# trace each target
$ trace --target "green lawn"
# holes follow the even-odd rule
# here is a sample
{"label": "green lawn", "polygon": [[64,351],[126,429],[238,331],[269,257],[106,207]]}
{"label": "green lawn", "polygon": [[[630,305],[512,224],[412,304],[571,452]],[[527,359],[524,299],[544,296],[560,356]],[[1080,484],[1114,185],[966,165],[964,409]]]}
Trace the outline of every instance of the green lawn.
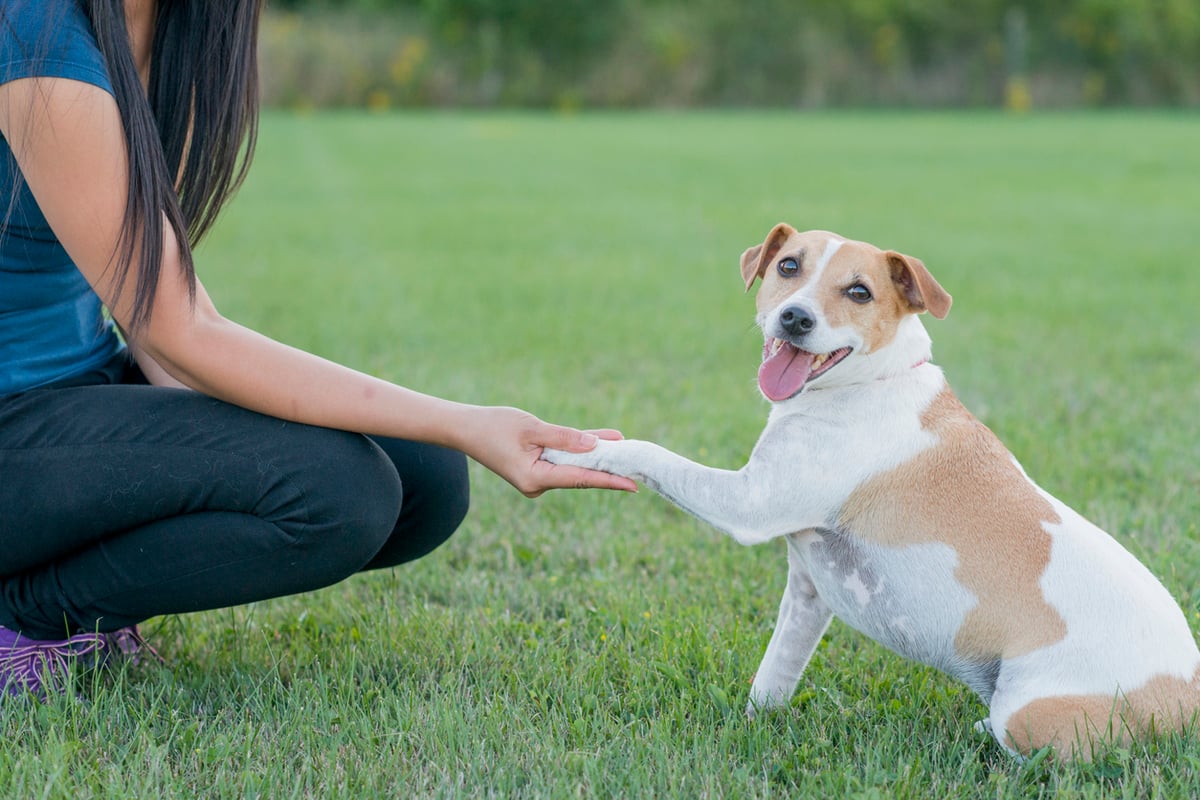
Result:
{"label": "green lawn", "polygon": [[[198,258],[206,284],[225,314],[285,341],[422,390],[472,402],[518,405],[556,423],[616,427],[717,467],[741,466],[768,411],[753,385],[761,344],[738,273],[738,256],[779,221],[831,230],[921,257],[956,300],[947,320],[927,320],[937,359],[967,406],[996,431],[1040,484],[1109,530],[1162,577],[1193,623],[1200,622],[1200,269],[1200,118],[1191,114],[662,114],[618,115],[267,115],[252,177]],[[530,502],[476,466],[473,510],[457,537],[425,561],[312,594],[242,608],[153,621],[146,627],[171,665],[84,678],[85,699],[0,711],[0,786],[11,797],[666,797],[697,798],[1192,797],[1200,795],[1200,739],[1177,739],[1076,767],[1016,763],[971,727],[986,711],[964,687],[888,652],[835,620],[788,711],[750,723],[741,712],[786,579],[782,542],[746,550],[655,497],[560,491]]]}

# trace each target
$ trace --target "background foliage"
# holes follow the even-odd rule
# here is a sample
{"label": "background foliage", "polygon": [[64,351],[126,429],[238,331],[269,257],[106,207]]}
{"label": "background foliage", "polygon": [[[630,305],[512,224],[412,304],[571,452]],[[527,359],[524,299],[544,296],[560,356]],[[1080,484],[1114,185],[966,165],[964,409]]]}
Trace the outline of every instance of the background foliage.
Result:
{"label": "background foliage", "polygon": [[894,106],[963,106],[1200,105],[1200,0],[972,0],[742,0],[412,0],[273,0],[265,27],[263,52],[267,103],[288,106],[450,106],[628,107],[718,105],[788,107],[875,105]]}

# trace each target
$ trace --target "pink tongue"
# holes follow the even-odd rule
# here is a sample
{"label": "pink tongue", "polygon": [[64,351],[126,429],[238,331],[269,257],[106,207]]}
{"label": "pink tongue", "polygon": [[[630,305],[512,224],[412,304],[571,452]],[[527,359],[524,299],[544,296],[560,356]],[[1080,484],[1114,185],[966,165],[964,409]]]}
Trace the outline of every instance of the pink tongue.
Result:
{"label": "pink tongue", "polygon": [[788,399],[801,389],[811,373],[814,355],[801,350],[788,343],[784,343],[777,352],[763,361],[758,372],[758,382],[761,390],[768,399],[776,402]]}

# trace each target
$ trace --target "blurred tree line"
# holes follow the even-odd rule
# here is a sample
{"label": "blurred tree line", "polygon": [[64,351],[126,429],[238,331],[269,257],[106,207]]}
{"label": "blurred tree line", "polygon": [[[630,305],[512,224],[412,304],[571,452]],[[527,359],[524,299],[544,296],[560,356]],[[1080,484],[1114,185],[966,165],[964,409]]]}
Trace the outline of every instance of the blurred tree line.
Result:
{"label": "blurred tree line", "polygon": [[264,100],[267,104],[293,106],[538,106],[542,107],[749,106],[959,106],[1200,105],[1200,0],[432,0],[270,0],[263,35]]}

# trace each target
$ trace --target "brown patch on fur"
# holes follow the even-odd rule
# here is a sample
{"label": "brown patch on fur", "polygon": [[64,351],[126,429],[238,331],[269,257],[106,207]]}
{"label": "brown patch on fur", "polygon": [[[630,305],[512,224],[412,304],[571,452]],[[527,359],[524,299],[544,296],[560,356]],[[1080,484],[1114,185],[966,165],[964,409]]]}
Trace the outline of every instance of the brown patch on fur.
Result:
{"label": "brown patch on fur", "polygon": [[[781,304],[806,283],[810,275],[805,274],[789,279],[778,275],[772,269],[765,279],[756,296],[756,308],[760,313],[767,312]],[[807,253],[797,251],[793,252],[781,253],[780,259],[789,255],[803,260]]]}
{"label": "brown patch on fur", "polygon": [[901,466],[867,480],[852,493],[841,511],[840,524],[862,538],[892,546],[937,542],[952,546],[959,560],[954,577],[977,597],[977,605],[968,613],[955,637],[955,648],[963,656],[981,661],[1019,656],[1061,640],[1067,631],[1063,618],[1046,601],[1038,583],[1050,560],[1051,538],[1042,525],[1061,521],[1050,504],[1023,475],[1005,448],[989,429],[969,414],[947,386],[922,414],[922,428],[936,435],[940,442]]}
{"label": "brown patch on fur", "polygon": [[762,279],[775,256],[786,242],[797,235],[797,231],[785,223],[778,223],[771,231],[762,244],[749,248],[743,252],[740,261],[740,268],[747,292],[751,287],[756,279]]}
{"label": "brown patch on fur", "polygon": [[[896,334],[901,320],[913,310],[893,282],[885,258],[879,249],[861,242],[847,241],[840,247],[822,273],[818,301],[828,323],[834,327],[854,326],[864,337],[863,353],[875,352],[891,343]],[[870,303],[858,304],[849,299],[845,293],[848,287],[860,282],[870,291],[874,299]]]}
{"label": "brown patch on fur", "polygon": [[[820,256],[828,239],[835,235],[822,231],[799,232],[782,222],[772,230],[763,244],[747,250],[742,257],[742,272],[748,290],[757,278],[763,282],[756,296],[756,309],[761,312],[769,310],[781,304],[785,299],[805,285],[812,276],[815,263]],[[779,262],[788,257],[795,258],[800,268],[795,277],[782,277],[775,269]]]}
{"label": "brown patch on fur", "polygon": [[932,276],[921,260],[893,251],[887,251],[884,255],[889,265],[892,280],[899,289],[909,306],[909,310],[915,313],[927,310],[936,318],[943,319],[948,315],[953,299]]}
{"label": "brown patch on fur", "polygon": [[1074,695],[1040,698],[1029,703],[1014,713],[1006,723],[1007,740],[1013,748],[1026,755],[1049,744],[1061,757],[1091,760],[1094,743],[1128,744],[1134,739],[1166,733],[1177,732],[1192,723],[1200,706],[1200,667],[1189,680],[1163,675],[1154,677],[1141,687],[1112,696],[1094,695]]}

